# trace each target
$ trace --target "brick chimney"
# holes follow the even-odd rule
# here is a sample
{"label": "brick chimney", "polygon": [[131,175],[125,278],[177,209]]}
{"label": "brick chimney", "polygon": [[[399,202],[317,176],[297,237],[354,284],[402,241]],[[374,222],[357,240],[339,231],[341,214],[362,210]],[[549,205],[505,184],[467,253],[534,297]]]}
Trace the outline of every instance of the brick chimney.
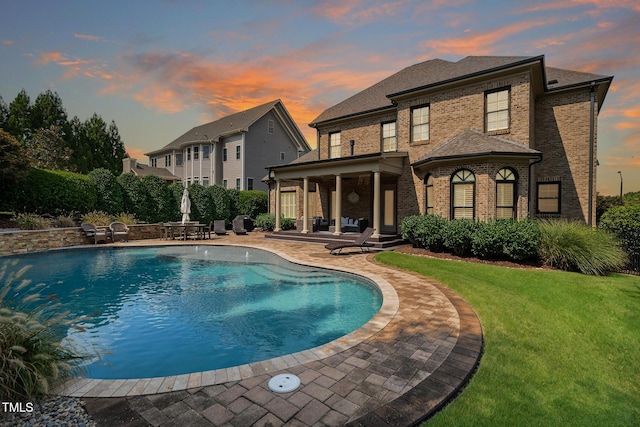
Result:
{"label": "brick chimney", "polygon": [[133,158],[124,158],[123,161],[123,173],[130,173],[135,169],[137,164],[137,160]]}

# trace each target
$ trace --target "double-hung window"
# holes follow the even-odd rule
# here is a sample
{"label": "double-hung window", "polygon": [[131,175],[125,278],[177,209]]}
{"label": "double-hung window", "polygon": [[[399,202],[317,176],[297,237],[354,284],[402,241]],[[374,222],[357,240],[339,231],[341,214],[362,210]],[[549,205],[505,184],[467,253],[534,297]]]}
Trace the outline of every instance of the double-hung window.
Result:
{"label": "double-hung window", "polygon": [[329,133],[329,158],[337,158],[341,157],[341,134],[338,132],[334,133]]}
{"label": "double-hung window", "polygon": [[238,161],[241,157],[241,147],[242,146],[238,145],[236,147],[236,158]]}
{"label": "double-hung window", "polygon": [[561,186],[560,182],[541,182],[537,184],[537,213],[542,214],[560,214],[561,210],[560,202],[561,198]]}
{"label": "double-hung window", "polygon": [[210,147],[209,145],[205,145],[204,147],[203,145],[203,159],[209,159],[210,157]]}
{"label": "double-hung window", "polygon": [[193,148],[194,156],[194,160],[199,160],[199,147],[195,147]]}
{"label": "double-hung window", "polygon": [[516,217],[516,198],[517,178],[515,172],[508,168],[503,168],[496,174],[496,219],[510,219]]}
{"label": "double-hung window", "polygon": [[452,206],[451,219],[474,219],[475,197],[475,175],[469,170],[463,169],[456,172],[453,176],[451,182]]}
{"label": "double-hung window", "polygon": [[417,107],[412,109],[412,114],[411,119],[412,125],[411,140],[412,142],[425,141],[429,140],[430,124],[430,106],[423,106],[421,107]]}
{"label": "double-hung window", "polygon": [[434,181],[433,176],[429,174],[424,180],[425,188],[425,214],[434,214]]}
{"label": "double-hung window", "polygon": [[509,99],[510,89],[501,89],[501,90],[489,92],[486,93],[486,112],[485,127],[487,132],[505,130],[509,130]]}
{"label": "double-hung window", "polygon": [[394,122],[382,123],[382,148],[384,152],[396,151],[397,149],[396,124],[395,120]]}

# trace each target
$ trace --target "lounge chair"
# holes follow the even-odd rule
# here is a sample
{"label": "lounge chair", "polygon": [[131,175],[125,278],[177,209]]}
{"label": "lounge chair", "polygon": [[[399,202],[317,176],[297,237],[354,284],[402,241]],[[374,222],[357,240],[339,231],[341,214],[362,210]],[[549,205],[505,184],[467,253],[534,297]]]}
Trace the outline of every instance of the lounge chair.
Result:
{"label": "lounge chair", "polygon": [[335,255],[340,254],[342,249],[347,248],[353,247],[360,248],[362,252],[369,251],[369,247],[374,245],[366,242],[369,237],[373,234],[374,228],[368,226],[355,241],[351,242],[339,242],[329,243],[325,245],[325,248],[330,250],[330,254]]}
{"label": "lounge chair", "polygon": [[244,227],[244,220],[242,219],[234,219],[232,222],[232,226],[233,230],[236,235],[242,234],[243,235],[247,234],[247,230]]}
{"label": "lounge chair", "polygon": [[128,241],[129,239],[129,229],[124,223],[120,222],[112,222],[109,227],[111,231],[111,237],[114,242],[121,240]]}
{"label": "lounge chair", "polygon": [[225,224],[225,220],[214,220],[213,223],[213,230],[216,235],[227,235],[227,232]]}
{"label": "lounge chair", "polygon": [[96,228],[93,224],[84,222],[81,225],[81,226],[86,236],[94,238],[95,245],[100,241],[107,243],[107,239],[108,235],[106,229],[100,229]]}

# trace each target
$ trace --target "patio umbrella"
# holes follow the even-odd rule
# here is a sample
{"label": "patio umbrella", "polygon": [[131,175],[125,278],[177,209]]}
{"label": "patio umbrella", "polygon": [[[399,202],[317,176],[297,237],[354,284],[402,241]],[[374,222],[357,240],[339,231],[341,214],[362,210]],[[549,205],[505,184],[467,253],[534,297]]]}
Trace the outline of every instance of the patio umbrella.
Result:
{"label": "patio umbrella", "polygon": [[189,199],[189,194],[187,189],[185,188],[182,196],[181,203],[181,208],[180,210],[182,214],[182,225],[191,220],[190,219],[189,215],[190,213],[190,209],[191,203]]}

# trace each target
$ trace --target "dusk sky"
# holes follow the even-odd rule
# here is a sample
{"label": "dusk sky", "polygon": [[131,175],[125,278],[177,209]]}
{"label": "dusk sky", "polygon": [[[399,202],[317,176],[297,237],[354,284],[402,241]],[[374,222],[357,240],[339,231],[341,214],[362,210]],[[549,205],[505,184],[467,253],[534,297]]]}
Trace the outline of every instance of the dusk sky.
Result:
{"label": "dusk sky", "polygon": [[640,0],[599,0],[475,1],[457,0],[415,1],[406,0],[388,1],[343,0],[333,1],[204,1],[87,1],[3,0],[0,18],[0,94],[8,105],[23,87],[34,101],[38,94],[50,88],[59,94],[70,117],[77,116],[84,121],[96,111],[107,123],[114,119],[129,154],[147,164],[148,158],[142,154],[162,147],[194,126],[279,98],[289,111],[313,148],[316,144],[316,132],[307,126],[321,111],[407,66],[433,58],[456,61],[470,55],[545,56],[546,65],[615,77],[598,119],[598,192],[608,195],[619,195],[621,170],[624,180],[624,192],[640,190]]}

